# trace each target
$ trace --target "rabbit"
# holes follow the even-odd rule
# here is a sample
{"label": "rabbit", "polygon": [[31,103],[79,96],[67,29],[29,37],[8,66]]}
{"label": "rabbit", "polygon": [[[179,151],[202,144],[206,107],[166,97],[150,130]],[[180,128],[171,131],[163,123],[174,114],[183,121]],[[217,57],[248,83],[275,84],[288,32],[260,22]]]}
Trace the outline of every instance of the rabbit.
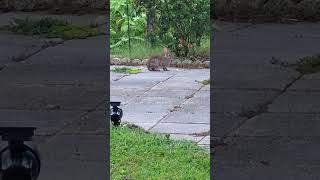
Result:
{"label": "rabbit", "polygon": [[150,57],[146,64],[149,71],[160,71],[160,67],[165,71],[170,71],[166,68],[171,64],[172,60],[172,56],[167,47],[163,49],[163,53],[162,55],[158,55]]}

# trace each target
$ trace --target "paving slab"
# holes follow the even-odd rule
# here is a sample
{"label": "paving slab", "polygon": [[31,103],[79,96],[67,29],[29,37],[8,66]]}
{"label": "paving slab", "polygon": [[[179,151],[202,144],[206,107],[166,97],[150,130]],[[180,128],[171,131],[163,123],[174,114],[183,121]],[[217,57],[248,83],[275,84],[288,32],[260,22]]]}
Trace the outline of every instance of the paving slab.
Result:
{"label": "paving slab", "polygon": [[[105,74],[105,68],[101,67],[80,66],[52,65],[18,64],[20,65],[9,66],[0,72],[0,82],[4,83],[17,84],[42,84],[55,85],[53,84],[60,85],[73,85],[77,86],[86,85],[97,85],[106,84],[107,80]],[[91,80],[94,79],[94,81]]]}
{"label": "paving slab", "polygon": [[248,90],[233,90],[226,89],[224,90],[216,90],[211,93],[214,98],[211,106],[213,106],[213,111],[217,113],[233,113],[240,114],[241,112],[252,111],[256,111],[259,106],[269,101],[273,100],[276,96],[280,94],[279,92],[275,91],[264,90],[260,91]]}
{"label": "paving slab", "polygon": [[[224,69],[232,64],[222,65],[218,64],[216,69],[214,69],[214,77],[213,88],[217,88],[217,89],[221,88],[238,89],[269,89],[282,90],[292,81],[299,76],[299,73],[291,69],[282,68],[278,66],[256,65],[235,65],[237,64],[232,65],[233,69],[232,68],[232,73],[226,73]],[[223,62],[224,58],[217,57],[217,58]],[[237,57],[229,57],[231,60]],[[274,80],[277,79],[277,81]]]}
{"label": "paving slab", "polygon": [[296,180],[306,179],[315,180],[319,179],[320,175],[319,173],[320,167],[316,165],[314,166],[304,166],[290,167],[290,169],[287,167],[277,167],[269,166],[267,167],[263,165],[258,166],[254,165],[250,166],[232,165],[226,165],[216,164],[211,167],[215,167],[213,171],[213,179],[228,179],[249,180],[247,179],[253,180],[257,179],[262,180],[281,180],[285,179]]}
{"label": "paving slab", "polygon": [[170,106],[178,105],[182,104],[185,100],[184,96],[180,97],[178,96],[174,97],[166,96],[161,96],[161,94],[158,95],[160,96],[147,96],[151,94],[145,93],[144,94],[138,97],[134,98],[131,102],[132,104],[147,105],[151,105],[156,104]]}
{"label": "paving slab", "polygon": [[[100,125],[109,122],[106,118],[106,106],[107,86],[108,81],[106,48],[107,36],[101,36],[78,40],[63,41],[62,44],[48,45],[50,41],[46,38],[17,35],[2,31],[0,31],[0,81],[1,85],[0,92],[0,114],[3,118],[0,126],[33,126],[37,127],[33,140],[40,150],[42,161],[42,169],[39,179],[47,180],[92,179],[107,179],[106,162],[107,127]],[[0,15],[0,26],[6,24],[13,17],[26,17],[24,13],[5,13]],[[77,23],[88,23],[90,18],[72,17],[64,16]],[[1,148],[5,145],[2,140],[0,144]],[[90,19],[98,18],[96,14]],[[41,17],[42,13],[33,16]],[[96,20],[102,23],[101,18]],[[14,59],[19,62],[12,61]]]}
{"label": "paving slab", "polygon": [[304,80],[320,80],[320,73],[319,72],[317,73],[309,74],[305,75],[300,79]]}
{"label": "paving slab", "polygon": [[103,97],[106,92],[105,86],[101,86],[87,87],[86,86],[78,87],[64,85],[52,86],[37,84],[25,84],[23,85],[7,85],[3,88],[0,89],[0,95],[2,100],[0,103],[0,109],[29,109],[37,109],[48,110],[52,109],[73,110],[89,110],[95,107],[99,103],[103,102]]}
{"label": "paving slab", "polygon": [[[209,109],[210,89],[197,81],[207,80],[210,76],[209,69],[189,69],[169,68],[171,71],[158,71],[156,72],[148,71],[146,67],[138,66],[142,71],[142,73],[132,75],[120,73],[111,72],[111,98],[115,100],[120,100],[124,102],[121,107],[123,109],[124,113],[122,120],[123,122],[132,123],[152,132],[163,133],[168,133],[179,139],[184,138],[194,141],[196,141],[200,138],[192,138],[187,134],[198,133],[202,133],[209,128],[210,118]],[[193,111],[188,114],[183,111],[185,105],[187,108],[192,106]],[[161,127],[169,124],[171,124],[173,128]],[[111,66],[110,69],[118,67],[129,67],[127,66]],[[195,109],[195,104],[198,103],[199,110]],[[187,102],[193,99],[192,104]],[[205,115],[201,114],[205,111]],[[202,90],[203,87],[207,90]],[[196,117],[201,117],[200,119]],[[182,131],[184,135],[181,134]]]}
{"label": "paving slab", "polygon": [[[41,172],[38,179],[41,180],[48,180],[67,179],[88,180],[88,179],[97,180],[102,179],[106,179],[108,178],[106,168],[107,166],[105,162],[104,163],[100,162],[94,162],[78,160],[67,160],[61,161],[51,160],[53,161],[48,161],[42,165],[42,166]],[[72,167],[76,170],[70,170],[70,167]]]}
{"label": "paving slab", "polygon": [[174,98],[187,99],[187,97],[191,96],[197,90],[183,89],[165,89],[157,87],[158,88],[153,88],[150,90],[144,93],[143,96],[148,97],[161,97]]}
{"label": "paving slab", "polygon": [[80,134],[66,135],[62,134],[53,139],[49,139],[49,141],[45,144],[40,144],[38,149],[41,149],[41,153],[44,162],[51,161],[56,160],[54,161],[75,160],[101,162],[106,162],[107,155],[106,152],[106,135],[78,135]]}
{"label": "paving slab", "polygon": [[315,76],[315,78],[309,76],[309,77],[304,78],[296,81],[293,85],[289,87],[288,91],[295,91],[308,92],[312,91],[316,92],[320,92],[320,79],[314,79],[318,77]]}
{"label": "paving slab", "polygon": [[283,137],[279,136],[271,137],[264,137],[245,136],[241,137],[229,137],[226,142],[227,146],[220,146],[218,151],[215,152],[215,157],[214,159],[217,164],[223,165],[223,164],[247,166],[268,164],[273,167],[288,167],[288,169],[295,166],[319,165],[319,160],[318,151],[320,147],[319,142],[319,137],[289,137],[285,136]]}
{"label": "paving slab", "polygon": [[[165,112],[144,112],[146,113],[136,111],[134,110],[128,110],[124,108],[125,113],[123,116],[122,121],[132,123],[151,123],[154,125],[166,116],[168,114]],[[149,111],[149,109],[146,109],[146,111]]]}
{"label": "paving slab", "polygon": [[316,137],[320,136],[319,130],[320,124],[320,115],[318,114],[291,113],[264,113],[248,120],[247,120],[245,124],[236,130],[232,135],[239,136],[252,136],[256,137],[277,136],[282,137],[286,136],[291,137]]}
{"label": "paving slab", "polygon": [[14,62],[14,60],[19,60],[19,58],[23,58],[29,55],[31,55],[35,53],[43,48],[42,46],[45,45],[45,41],[42,39],[30,37],[28,37],[20,35],[16,35],[5,33],[0,33],[0,47],[1,51],[0,56],[0,64],[1,66],[9,64]]}
{"label": "paving slab", "polygon": [[122,108],[124,112],[130,112],[127,114],[133,113],[138,114],[143,113],[141,114],[150,113],[168,113],[172,107],[173,106],[165,106],[160,104],[146,105],[140,104],[142,105],[134,105],[128,104]]}
{"label": "paving slab", "polygon": [[320,104],[319,100],[320,96],[320,92],[292,92],[288,92],[283,94],[278,98],[270,105],[268,106],[268,110],[269,112],[300,113],[320,113]]}
{"label": "paving slab", "polygon": [[232,114],[224,113],[211,113],[212,118],[213,117],[211,121],[211,128],[212,126],[211,132],[213,136],[219,137],[223,137],[227,135],[232,132],[232,130],[241,125],[241,123],[245,121],[248,118],[242,117],[240,117]]}
{"label": "paving slab", "polygon": [[37,136],[52,136],[63,129],[66,126],[81,116],[85,112],[77,111],[57,111],[53,110],[49,111],[38,111],[18,110],[0,110],[1,121],[0,124],[1,127],[13,127],[17,126],[22,127],[38,127],[34,134]]}
{"label": "paving slab", "polygon": [[33,56],[26,61],[27,64],[40,65],[38,64],[51,65],[74,65],[72,66],[78,65],[91,67],[94,66],[103,67],[107,68],[106,65],[109,58],[106,53],[106,46],[107,36],[98,36],[79,40],[73,40],[67,41],[54,47],[49,48]]}
{"label": "paving slab", "polygon": [[177,134],[170,134],[170,138],[177,140],[187,140],[195,142],[198,142],[205,137],[201,136],[189,135]]}
{"label": "paving slab", "polygon": [[167,81],[165,82],[167,83],[160,83],[153,87],[154,90],[196,90],[200,89],[202,85],[201,84],[196,82],[190,78],[189,82],[184,82],[178,79],[171,79]]}
{"label": "paving slab", "polygon": [[199,143],[199,145],[210,145],[210,136],[205,136]]}
{"label": "paving slab", "polygon": [[142,88],[129,88],[113,87],[115,88],[111,88],[110,91],[111,96],[119,96],[117,97],[121,96],[124,97],[131,98],[135,96],[143,94],[146,90]]}
{"label": "paving slab", "polygon": [[[194,112],[190,113],[182,113],[178,111],[171,113],[162,120],[162,122],[167,123],[203,123],[210,123],[210,114],[208,113],[198,113]],[[196,107],[195,108],[196,110]]]}
{"label": "paving slab", "polygon": [[[212,164],[214,172],[214,178],[230,180],[235,179],[272,179],[276,180],[287,179],[319,179],[319,162],[317,154],[320,147],[317,129],[318,125],[319,111],[318,95],[319,91],[318,82],[319,73],[302,76],[291,67],[282,67],[271,62],[272,57],[291,63],[295,63],[301,58],[319,53],[318,45],[320,41],[319,35],[320,23],[275,24],[271,23],[246,25],[233,23],[221,23],[222,31],[215,31],[214,49],[211,53],[213,67],[217,67],[213,71],[213,85],[211,89],[213,100],[212,109],[213,107],[212,138],[217,139],[222,138],[224,143],[218,145],[214,147]],[[227,30],[222,30],[225,25]]]}
{"label": "paving slab", "polygon": [[[61,134],[66,135],[78,135],[76,134],[83,135],[104,135],[109,134],[109,132],[106,126],[102,126],[102,124],[110,123],[109,122],[107,116],[106,111],[98,110],[91,113],[86,113],[81,116],[81,117],[75,120],[66,127],[65,127],[61,133]],[[104,106],[106,106],[105,103]]]}
{"label": "paving slab", "polygon": [[204,132],[208,132],[210,129],[210,125],[208,124],[189,124],[171,123],[160,123],[158,124],[149,131],[158,133],[175,134],[184,134],[188,135],[198,133]]}

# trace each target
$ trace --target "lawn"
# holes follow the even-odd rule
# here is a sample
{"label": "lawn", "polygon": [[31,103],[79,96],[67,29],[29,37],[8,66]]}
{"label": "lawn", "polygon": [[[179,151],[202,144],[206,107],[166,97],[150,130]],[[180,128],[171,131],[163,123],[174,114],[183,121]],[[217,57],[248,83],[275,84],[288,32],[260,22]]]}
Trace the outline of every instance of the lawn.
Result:
{"label": "lawn", "polygon": [[153,55],[159,55],[161,54],[163,49],[159,46],[152,47],[152,48],[148,46],[143,43],[139,42],[133,42],[132,44],[131,51],[131,55],[127,46],[120,46],[112,48],[111,49],[111,54],[117,57],[118,57],[125,58],[123,57],[129,58],[129,57],[133,59],[146,59]]}
{"label": "lawn", "polygon": [[205,180],[210,179],[210,172],[209,153],[191,142],[187,141],[175,141],[163,136],[146,133],[140,129],[123,126],[118,128],[112,127],[111,130],[111,142],[110,146],[111,162],[111,180],[122,180],[126,179],[135,180],[145,179],[160,180],[174,180],[178,179],[185,180]]}
{"label": "lawn", "polygon": [[[111,54],[114,56],[122,58],[129,58],[129,57],[133,59],[148,59],[150,56],[155,55],[160,55],[163,51],[163,47],[160,45],[156,45],[155,47],[151,47],[142,42],[133,41],[131,45],[131,54],[130,54],[128,46],[122,45],[123,46],[112,47],[111,50]],[[209,37],[208,37],[203,38],[203,39],[200,47],[195,47],[194,50],[195,55],[205,56],[209,56],[210,52],[210,41]]]}

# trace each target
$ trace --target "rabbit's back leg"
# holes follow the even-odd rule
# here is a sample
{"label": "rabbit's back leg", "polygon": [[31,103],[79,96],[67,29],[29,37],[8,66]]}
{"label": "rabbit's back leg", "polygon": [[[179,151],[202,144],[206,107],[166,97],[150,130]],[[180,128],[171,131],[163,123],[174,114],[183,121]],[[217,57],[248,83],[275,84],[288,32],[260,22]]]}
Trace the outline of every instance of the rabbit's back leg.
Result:
{"label": "rabbit's back leg", "polygon": [[164,66],[162,67],[164,71],[170,71]]}

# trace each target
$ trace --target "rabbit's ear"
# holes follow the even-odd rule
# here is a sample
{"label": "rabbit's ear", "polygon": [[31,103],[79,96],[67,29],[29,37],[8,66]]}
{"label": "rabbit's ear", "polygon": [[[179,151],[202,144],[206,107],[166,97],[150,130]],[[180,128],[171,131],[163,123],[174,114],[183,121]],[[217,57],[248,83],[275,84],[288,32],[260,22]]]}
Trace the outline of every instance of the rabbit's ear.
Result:
{"label": "rabbit's ear", "polygon": [[165,47],[163,50],[164,54],[167,55],[168,53],[168,48]]}

